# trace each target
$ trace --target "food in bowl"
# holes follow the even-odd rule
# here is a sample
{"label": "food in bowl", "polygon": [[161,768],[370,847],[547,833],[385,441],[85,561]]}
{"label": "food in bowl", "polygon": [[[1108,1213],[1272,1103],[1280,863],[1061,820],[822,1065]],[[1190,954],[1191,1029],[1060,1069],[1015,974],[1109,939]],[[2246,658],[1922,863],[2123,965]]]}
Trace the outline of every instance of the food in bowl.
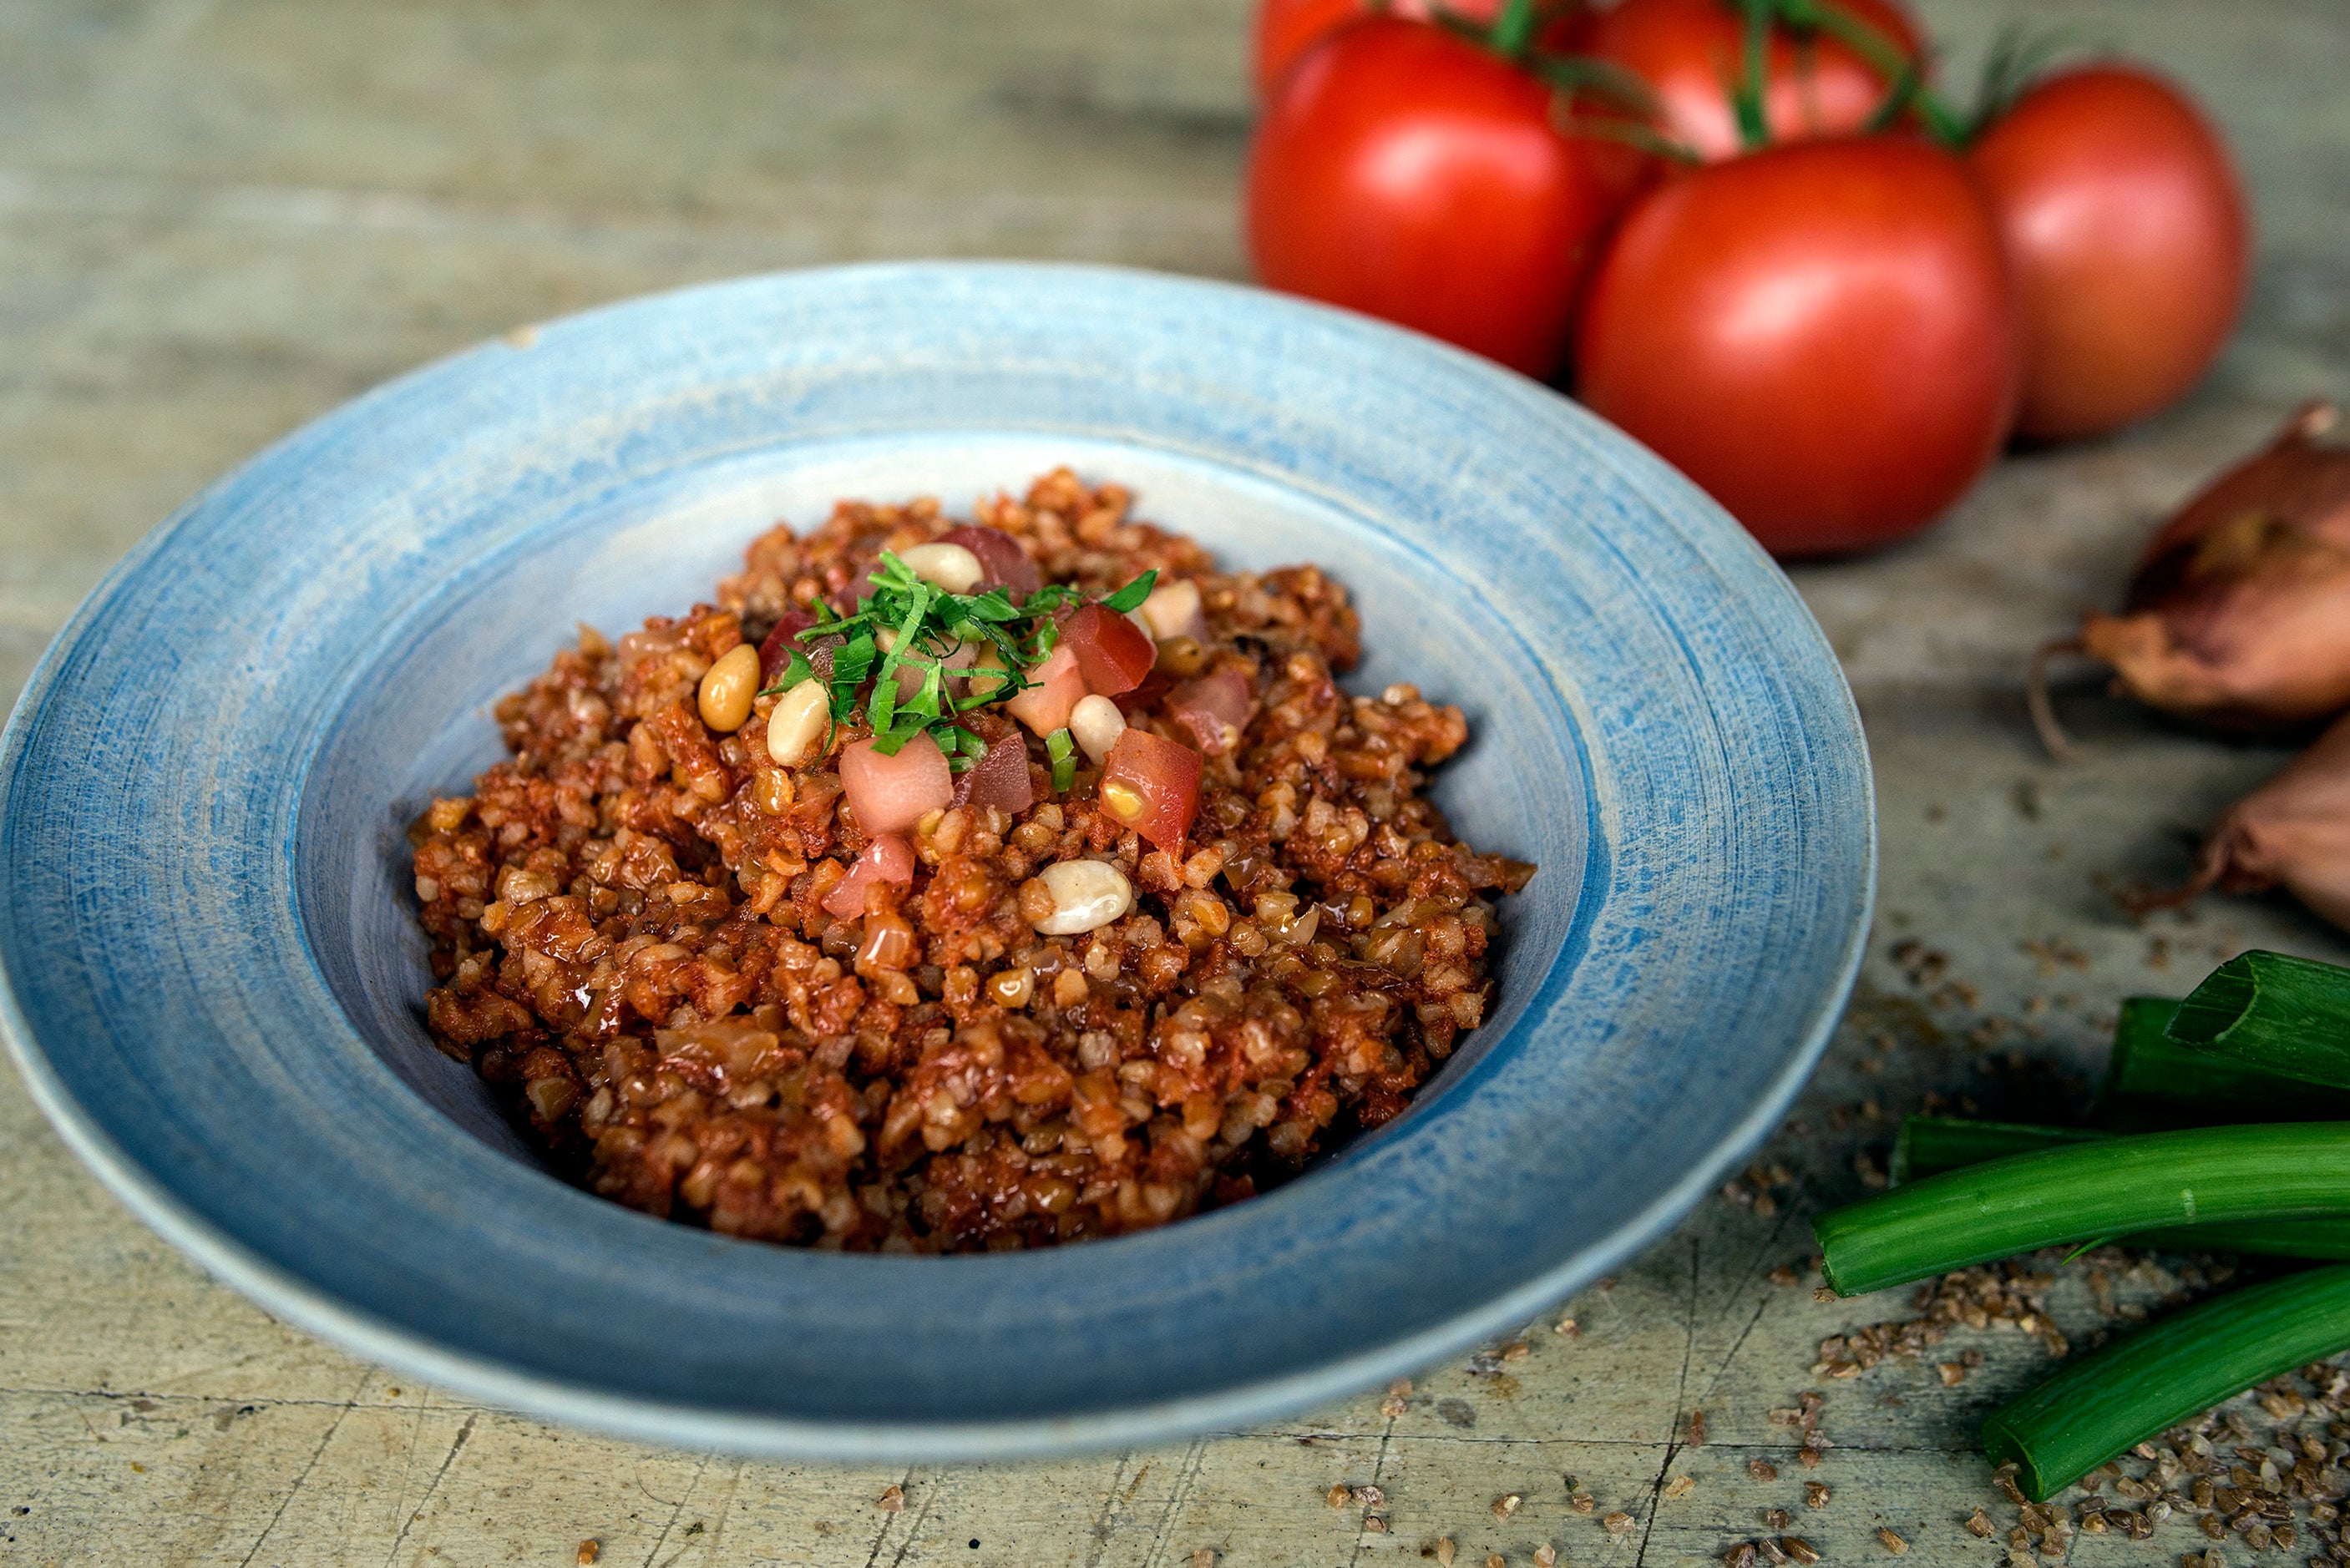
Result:
{"label": "food in bowl", "polygon": [[1058,471],[955,522],[934,503],[843,503],[806,538],[780,524],[755,539],[715,600],[609,641],[591,629],[495,710],[508,753],[464,795],[435,800],[413,826],[415,892],[432,946],[427,1024],[442,1050],[473,1064],[556,1170],[619,1203],[734,1235],[839,1250],[931,1252],[1018,1249],[1139,1231],[1249,1198],[1396,1115],[1489,1010],[1497,899],[1523,888],[1534,867],[1461,846],[1423,792],[1428,772],[1466,742],[1464,716],[1405,685],[1350,697],[1334,680],[1359,659],[1359,622],[1344,589],[1313,565],[1228,575],[1192,540],[1129,517],[1128,492]]}

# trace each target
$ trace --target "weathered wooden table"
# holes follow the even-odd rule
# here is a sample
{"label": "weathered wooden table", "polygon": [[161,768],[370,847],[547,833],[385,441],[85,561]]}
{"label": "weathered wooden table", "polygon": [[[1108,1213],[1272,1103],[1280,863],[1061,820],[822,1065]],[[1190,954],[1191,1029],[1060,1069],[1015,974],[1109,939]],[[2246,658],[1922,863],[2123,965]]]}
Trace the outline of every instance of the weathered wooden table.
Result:
{"label": "weathered wooden table", "polygon": [[[2350,393],[2350,12],[2337,0],[2132,0],[2034,5],[1927,4],[1964,73],[1997,22],[2033,15],[2158,59],[2195,85],[2229,127],[2261,207],[2261,265],[2245,327],[2214,376],[2185,406],[2113,442],[2009,460],[1928,541],[1875,559],[1797,574],[1862,693],[1882,787],[1885,872],[1878,938],[1849,1025],[1753,1184],[1711,1200],[1636,1266],[1492,1355],[1291,1422],[1170,1449],[1020,1467],[796,1468],[638,1447],[483,1408],[343,1356],[213,1285],[104,1195],[47,1130],[12,1075],[0,1085],[0,1561],[47,1563],[567,1563],[591,1540],[607,1563],[1533,1563],[1545,1542],[1571,1563],[1692,1563],[1783,1529],[1840,1563],[1887,1556],[1888,1529],[1921,1561],[1994,1563],[2012,1521],[1971,1440],[1980,1415],[2048,1367],[2037,1338],[1988,1328],[1846,1378],[1813,1375],[1821,1337],[1909,1313],[1906,1296],[1815,1303],[1804,1218],[1882,1164],[1894,1116],[1930,1091],[2024,1110],[2061,1106],[2096,1059],[2119,996],[2187,986],[2210,961],[2255,942],[2342,957],[2342,942],[2281,903],[2213,899],[2193,919],[2130,926],[2103,888],[2178,877],[2193,830],[2282,758],[2168,731],[2085,690],[2069,700],[2089,760],[2060,771],[2039,756],[2019,713],[2022,653],[2115,587],[2148,521],[2304,395]],[[1233,192],[1250,115],[1242,78],[1243,0],[677,5],[224,0],[10,0],[0,18],[0,684],[13,693],[55,627],[110,562],[200,483],[291,426],[411,364],[523,322],[691,279],[858,256],[956,254],[1084,258],[1241,276]],[[2167,1563],[2209,1543],[2182,1517],[2137,1543],[2117,1531],[2075,1538],[2076,1560]],[[2100,1302],[2075,1267],[2048,1292],[2048,1312],[2075,1343],[2100,1331]],[[1832,1446],[1798,1466],[1799,1429],[1772,1419],[1814,1388]],[[2160,1293],[2143,1277],[2120,1282],[2122,1308]],[[1987,1502],[1997,1533],[1979,1540],[1960,1521]]]}

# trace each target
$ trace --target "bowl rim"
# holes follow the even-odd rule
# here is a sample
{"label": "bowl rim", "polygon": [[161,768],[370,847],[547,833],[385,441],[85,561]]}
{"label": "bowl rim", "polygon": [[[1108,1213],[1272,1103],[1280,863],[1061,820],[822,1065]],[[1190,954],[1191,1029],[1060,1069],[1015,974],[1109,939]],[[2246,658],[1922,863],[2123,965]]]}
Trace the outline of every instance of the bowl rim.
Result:
{"label": "bowl rim", "polygon": [[[1856,703],[1816,622],[1801,616],[1816,656],[1835,676],[1839,722],[1860,750],[1854,771],[1862,836],[1859,890],[1829,985],[1814,998],[1766,1091],[1669,1186],[1594,1242],[1503,1293],[1476,1302],[1430,1327],[1274,1376],[1201,1394],[1064,1416],[1022,1416],[992,1421],[852,1421],[719,1409],[537,1373],[441,1343],[348,1301],[253,1251],[118,1143],[55,1070],[17,997],[5,954],[0,952],[0,1037],[36,1103],[70,1148],[137,1217],[217,1279],[278,1315],[346,1349],[486,1402],[623,1436],[777,1457],[946,1460],[1054,1454],[1230,1428],[1297,1410],[1426,1366],[1525,1321],[1657,1240],[1778,1125],[1835,1033],[1865,955],[1877,894],[1879,847],[1875,790]],[[328,421],[344,418],[386,389],[434,375],[481,348],[475,344],[438,358],[299,425],[195,493],[107,570],[44,650],[0,734],[0,780],[15,775],[31,742],[35,721],[80,639],[120,587],[163,550],[205,504]],[[574,323],[761,279],[850,277],[913,271],[1097,278],[1150,288],[1210,291],[1230,305],[1312,313],[1515,381],[1520,378],[1435,340],[1350,313],[1232,284],[1127,268],[1059,263],[880,263],[790,270],[637,296],[563,318]]]}

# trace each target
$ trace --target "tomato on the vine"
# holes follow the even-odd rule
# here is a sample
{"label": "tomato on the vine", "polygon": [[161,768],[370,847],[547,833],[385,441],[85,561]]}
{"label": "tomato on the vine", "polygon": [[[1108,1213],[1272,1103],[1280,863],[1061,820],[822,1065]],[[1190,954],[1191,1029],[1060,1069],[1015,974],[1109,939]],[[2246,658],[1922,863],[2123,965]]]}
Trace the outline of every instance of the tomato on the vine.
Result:
{"label": "tomato on the vine", "polygon": [[[1379,11],[1409,20],[1431,21],[1438,6],[1430,0],[1388,0],[1383,7],[1369,0],[1260,0],[1252,32],[1253,77],[1260,101],[1269,99],[1290,67],[1315,43],[1345,24]],[[1580,0],[1557,5],[1537,34],[1544,47],[1571,50],[1577,44],[1578,29],[1587,16]],[[1453,0],[1440,6],[1446,16],[1481,26],[1492,25],[1503,7],[1504,0]]]}
{"label": "tomato on the vine", "polygon": [[2220,138],[2182,93],[2149,71],[2105,64],[2062,73],[2033,85],[1978,140],[1970,156],[1999,216],[2014,267],[2026,337],[2026,371],[2018,428],[2042,439],[2085,436],[2120,427],[2173,400],[2198,379],[2220,348],[2241,306],[2248,271],[2249,223],[2238,178]]}
{"label": "tomato on the vine", "polygon": [[[1583,47],[1635,73],[1648,83],[1657,99],[1659,130],[1710,161],[1733,157],[1744,150],[1733,95],[1746,67],[1745,24],[1741,6],[1731,0],[1626,0],[1595,17]],[[1767,45],[1762,95],[1764,125],[1773,145],[1858,131],[1884,107],[1898,73],[1885,69],[1825,27],[1798,30],[1781,19],[1773,24]],[[1816,0],[1811,10],[1836,4],[1850,23],[1872,32],[1903,59],[1920,59],[1924,46],[1917,26],[1897,0]]]}
{"label": "tomato on the vine", "polygon": [[1246,203],[1248,243],[1263,283],[1413,327],[1540,377],[1563,361],[1580,290],[1608,226],[1648,171],[1648,157],[1617,142],[1563,133],[1555,119],[1555,89],[1503,57],[1439,27],[1385,16],[1352,22],[1320,43],[1288,74],[1263,118],[1249,160]]}
{"label": "tomato on the vine", "polygon": [[1881,544],[1921,527],[1956,499],[1993,458],[2010,430],[2021,364],[2012,299],[1996,223],[1964,163],[1926,140],[1905,135],[1816,140],[1677,173],[1629,213],[1592,286],[1575,357],[1580,397],[1707,488],[1774,554],[1807,556]]}

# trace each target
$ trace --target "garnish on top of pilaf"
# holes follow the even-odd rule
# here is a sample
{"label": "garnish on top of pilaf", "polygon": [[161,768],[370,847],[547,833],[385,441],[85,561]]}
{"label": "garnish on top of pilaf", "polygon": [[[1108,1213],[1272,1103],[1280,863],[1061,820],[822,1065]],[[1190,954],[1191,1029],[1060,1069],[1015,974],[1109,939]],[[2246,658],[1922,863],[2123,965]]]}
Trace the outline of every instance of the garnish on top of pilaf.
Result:
{"label": "garnish on top of pilaf", "polygon": [[510,755],[477,777],[473,794],[434,801],[412,829],[416,890],[433,946],[427,1023],[443,1051],[473,1063],[559,1171],[619,1203],[737,1235],[848,1250],[942,1251],[1034,1246],[1148,1228],[1262,1192],[1356,1134],[1391,1119],[1488,1009],[1496,898],[1523,888],[1534,867],[1461,846],[1421,792],[1427,771],[1465,742],[1464,718],[1404,685],[1349,697],[1333,680],[1359,659],[1358,620],[1343,590],[1314,566],[1225,575],[1194,541],[1128,517],[1128,493],[1059,470],[955,523],[927,499],[901,506],[846,502],[804,539],[780,524],[756,539],[711,603],[608,641],[591,630],[495,710]]}

